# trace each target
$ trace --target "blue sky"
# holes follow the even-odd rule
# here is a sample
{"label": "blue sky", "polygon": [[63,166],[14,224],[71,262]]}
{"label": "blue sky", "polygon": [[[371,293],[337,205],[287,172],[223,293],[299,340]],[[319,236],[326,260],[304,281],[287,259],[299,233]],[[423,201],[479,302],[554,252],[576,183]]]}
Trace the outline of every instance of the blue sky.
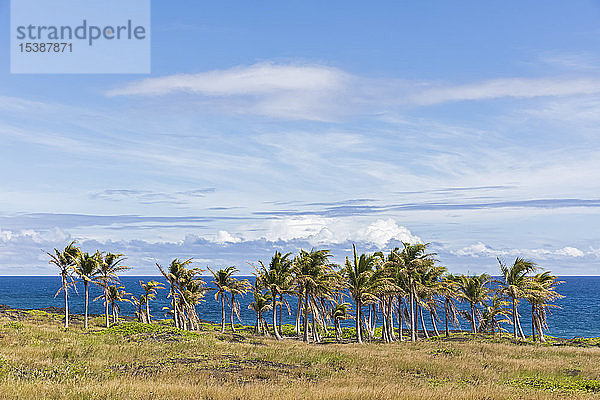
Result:
{"label": "blue sky", "polygon": [[[430,241],[442,264],[456,272],[497,271],[497,256],[509,261],[520,254],[561,275],[600,275],[600,123],[600,1],[421,2],[288,2],[152,2],[152,75],[10,75],[8,27],[0,39],[0,126],[0,275],[44,275],[54,273],[43,252],[76,239],[85,249],[125,252],[136,274],[155,274],[154,262],[167,263],[172,257],[194,257],[203,266],[237,265],[243,272],[250,272],[249,262],[268,258],[273,251],[317,247],[330,248],[341,263],[355,241],[362,251],[386,250],[404,241]],[[0,0],[0,24],[9,26],[9,1]]]}

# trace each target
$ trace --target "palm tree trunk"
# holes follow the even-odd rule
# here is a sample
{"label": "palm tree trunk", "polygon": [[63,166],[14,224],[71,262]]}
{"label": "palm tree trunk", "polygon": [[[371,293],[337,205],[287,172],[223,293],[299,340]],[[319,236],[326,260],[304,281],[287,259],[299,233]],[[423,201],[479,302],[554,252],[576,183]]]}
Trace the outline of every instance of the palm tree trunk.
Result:
{"label": "palm tree trunk", "polygon": [[304,311],[303,322],[303,339],[304,343],[309,341],[308,332],[308,327],[309,323],[308,318],[309,296],[308,290],[305,289]]}
{"label": "palm tree trunk", "polygon": [[381,339],[383,341],[387,343],[389,342],[387,326],[386,313],[385,306],[383,302],[384,301],[380,302],[380,305],[382,316]]}
{"label": "palm tree trunk", "polygon": [[109,322],[109,305],[108,294],[108,290],[105,286],[104,290],[105,310],[105,318],[106,328],[109,328],[110,323]]}
{"label": "palm tree trunk", "polygon": [[520,318],[518,314],[517,315],[517,320],[518,328],[521,339],[525,340],[525,335],[524,335],[520,321]]}
{"label": "palm tree trunk", "polygon": [[393,296],[390,296],[388,300],[388,322],[389,320],[388,326],[388,330],[390,337],[391,341],[395,341],[396,340],[394,330],[395,330],[394,326],[393,317]]}
{"label": "palm tree trunk", "polygon": [[470,305],[471,307],[472,333],[477,333],[476,325],[475,314],[474,304],[472,302]]}
{"label": "palm tree trunk", "polygon": [[282,323],[283,305],[283,294],[280,294],[280,300],[279,313],[278,330],[281,336],[282,330]]}
{"label": "palm tree trunk", "polygon": [[532,339],[534,342],[538,341],[536,339],[536,321],[534,305],[532,303],[531,308],[531,323],[532,335]]}
{"label": "palm tree trunk", "polygon": [[403,323],[402,304],[402,296],[398,296],[398,318],[399,326],[398,330],[399,336],[399,341],[403,342]]}
{"label": "palm tree trunk", "polygon": [[296,314],[296,320],[295,327],[298,337],[300,337],[301,333],[301,320],[302,300],[302,291],[300,291],[298,297],[298,302]]}
{"label": "palm tree trunk", "polygon": [[543,331],[542,322],[539,310],[537,313],[536,311],[536,321],[538,329],[538,334],[540,342],[542,343],[546,342]]}
{"label": "palm tree trunk", "polygon": [[260,317],[260,313],[261,312],[257,311],[257,316],[256,323],[254,331],[255,334],[258,334],[259,332]]}
{"label": "palm tree trunk", "polygon": [[178,328],[180,327],[179,322],[179,320],[177,310],[177,304],[172,284],[171,285],[170,289],[171,293],[173,308],[173,315],[175,327]]}
{"label": "palm tree trunk", "polygon": [[84,325],[85,329],[88,329],[88,283],[85,279],[83,283],[84,283],[85,301],[85,309],[84,314],[85,312],[84,321]]}
{"label": "palm tree trunk", "polygon": [[433,311],[430,310],[430,315],[431,319],[435,334],[439,337],[440,335],[436,324],[435,317]]}
{"label": "palm tree trunk", "polygon": [[146,302],[145,300],[146,310],[146,319],[147,323],[151,324],[151,318],[149,308],[149,300],[147,296],[146,297]]}
{"label": "palm tree trunk", "polygon": [[513,321],[513,328],[514,338],[516,341],[517,337],[517,333],[518,319],[517,312],[516,301],[515,297],[512,297],[512,301]]}
{"label": "palm tree trunk", "polygon": [[430,337],[425,324],[421,305],[418,306],[421,322],[421,323],[426,340],[427,339],[431,338]]}
{"label": "palm tree trunk", "polygon": [[412,279],[411,278],[409,291],[410,291],[410,316],[411,338],[411,342],[415,342],[417,338],[416,335],[416,325],[414,305],[414,291]]}
{"label": "palm tree trunk", "polygon": [[221,333],[224,333],[225,331],[225,296],[224,298],[225,294],[224,292],[221,292],[221,311],[222,311],[221,315],[222,319],[221,324]]}
{"label": "palm tree trunk", "polygon": [[444,304],[445,322],[445,336],[448,337],[449,337],[449,324],[448,317],[449,309],[448,300],[446,297]]}
{"label": "palm tree trunk", "polygon": [[361,308],[362,305],[359,298],[356,301],[356,316],[355,314],[356,332],[357,342],[362,344],[363,342],[361,328],[361,321],[362,317]]}
{"label": "palm tree trunk", "polygon": [[235,303],[235,296],[232,292],[231,300],[232,302],[231,306],[230,323],[232,332],[235,332],[234,321]]}
{"label": "palm tree trunk", "polygon": [[276,307],[277,300],[277,296],[273,293],[272,300],[272,322],[273,326],[274,334],[277,340],[281,340],[282,339],[278,331],[277,324],[277,317],[276,319],[277,313],[276,314],[277,306]]}
{"label": "palm tree trunk", "polygon": [[62,278],[62,283],[64,292],[65,310],[65,316],[64,327],[67,328],[69,327],[69,318],[68,297],[68,288],[67,290],[68,284],[67,279],[65,275],[63,273]]}
{"label": "palm tree trunk", "polygon": [[314,297],[311,303],[312,324],[312,331],[313,341],[316,343],[320,342],[319,335],[316,323],[317,310],[315,308],[314,301]]}

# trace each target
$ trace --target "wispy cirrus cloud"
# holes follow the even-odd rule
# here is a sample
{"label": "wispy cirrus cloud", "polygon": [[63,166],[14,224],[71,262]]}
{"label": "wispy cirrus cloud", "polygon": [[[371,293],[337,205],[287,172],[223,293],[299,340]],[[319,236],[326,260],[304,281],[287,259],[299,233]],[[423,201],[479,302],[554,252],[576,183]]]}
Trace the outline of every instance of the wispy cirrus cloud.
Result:
{"label": "wispy cirrus cloud", "polygon": [[580,207],[585,208],[600,208],[600,199],[529,199],[527,200],[495,201],[481,202],[470,201],[454,202],[428,201],[392,204],[347,204],[327,206],[321,209],[305,209],[301,208],[270,211],[258,211],[253,214],[264,216],[290,216],[313,215],[329,217],[376,214],[395,212],[454,210],[478,210],[511,208],[516,209],[556,209]]}
{"label": "wispy cirrus cloud", "polygon": [[[373,78],[352,74],[341,69],[317,64],[279,64],[266,62],[247,66],[241,66],[192,74],[178,74],[136,81],[108,90],[105,94],[110,97],[121,96],[152,97],[181,94],[189,94],[212,100],[208,107],[219,107],[231,112],[262,115],[280,118],[323,120],[336,120],[343,116],[351,116],[357,113],[373,115],[407,107],[428,106],[461,101],[481,101],[508,97],[517,98],[560,97],[600,93],[600,80],[593,72],[586,76],[562,75],[530,78],[518,77],[493,79],[463,84],[452,84],[422,81],[410,81],[393,78]],[[186,97],[184,101],[191,101]]]}
{"label": "wispy cirrus cloud", "polygon": [[107,92],[107,96],[156,95],[163,95],[175,92],[182,91],[214,96],[255,95],[285,91],[322,91],[337,90],[345,86],[345,82],[351,76],[338,69],[319,65],[279,65],[271,63],[261,63],[245,67],[240,66],[224,70],[216,70],[194,74],[181,74],[148,79],[131,83],[121,88],[112,89]]}
{"label": "wispy cirrus cloud", "polygon": [[523,98],[567,96],[600,93],[600,79],[594,78],[551,77],[547,78],[514,78],[494,79],[470,84],[433,87],[409,96],[408,102],[418,105],[434,105],[448,102],[465,101],[486,100],[506,97]]}
{"label": "wispy cirrus cloud", "polygon": [[215,192],[215,188],[205,188],[185,191],[163,192],[159,192],[147,190],[127,189],[109,189],[99,192],[93,193],[89,195],[90,199],[96,199],[114,201],[132,200],[144,204],[155,204],[159,203],[172,204],[185,204],[191,199],[207,197],[206,195]]}

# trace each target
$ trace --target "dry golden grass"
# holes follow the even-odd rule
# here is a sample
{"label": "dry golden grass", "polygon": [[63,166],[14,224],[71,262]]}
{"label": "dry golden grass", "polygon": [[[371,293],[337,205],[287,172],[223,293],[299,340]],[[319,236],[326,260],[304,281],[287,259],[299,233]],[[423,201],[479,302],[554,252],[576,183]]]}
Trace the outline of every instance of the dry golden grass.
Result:
{"label": "dry golden grass", "polygon": [[[0,398],[5,399],[378,399],[524,399],[594,398],[595,385],[588,390],[568,383],[600,379],[600,347],[560,347],[499,343],[485,338],[465,341],[437,341],[385,344],[306,344],[290,339],[278,342],[245,334],[234,336],[208,332],[190,335],[151,333],[110,333],[86,332],[77,327],[65,331],[54,321],[32,321],[14,322],[0,318]],[[551,386],[536,387],[527,383],[532,377]]]}

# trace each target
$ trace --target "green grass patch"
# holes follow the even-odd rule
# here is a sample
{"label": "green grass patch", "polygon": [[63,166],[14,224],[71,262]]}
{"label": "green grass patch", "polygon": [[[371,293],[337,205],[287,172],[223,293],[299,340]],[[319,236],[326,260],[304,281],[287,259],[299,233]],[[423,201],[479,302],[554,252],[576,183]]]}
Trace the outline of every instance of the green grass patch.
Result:
{"label": "green grass patch", "polygon": [[600,392],[600,380],[576,378],[557,377],[555,378],[533,377],[526,377],[522,378],[507,380],[506,384],[512,386],[557,392]]}

